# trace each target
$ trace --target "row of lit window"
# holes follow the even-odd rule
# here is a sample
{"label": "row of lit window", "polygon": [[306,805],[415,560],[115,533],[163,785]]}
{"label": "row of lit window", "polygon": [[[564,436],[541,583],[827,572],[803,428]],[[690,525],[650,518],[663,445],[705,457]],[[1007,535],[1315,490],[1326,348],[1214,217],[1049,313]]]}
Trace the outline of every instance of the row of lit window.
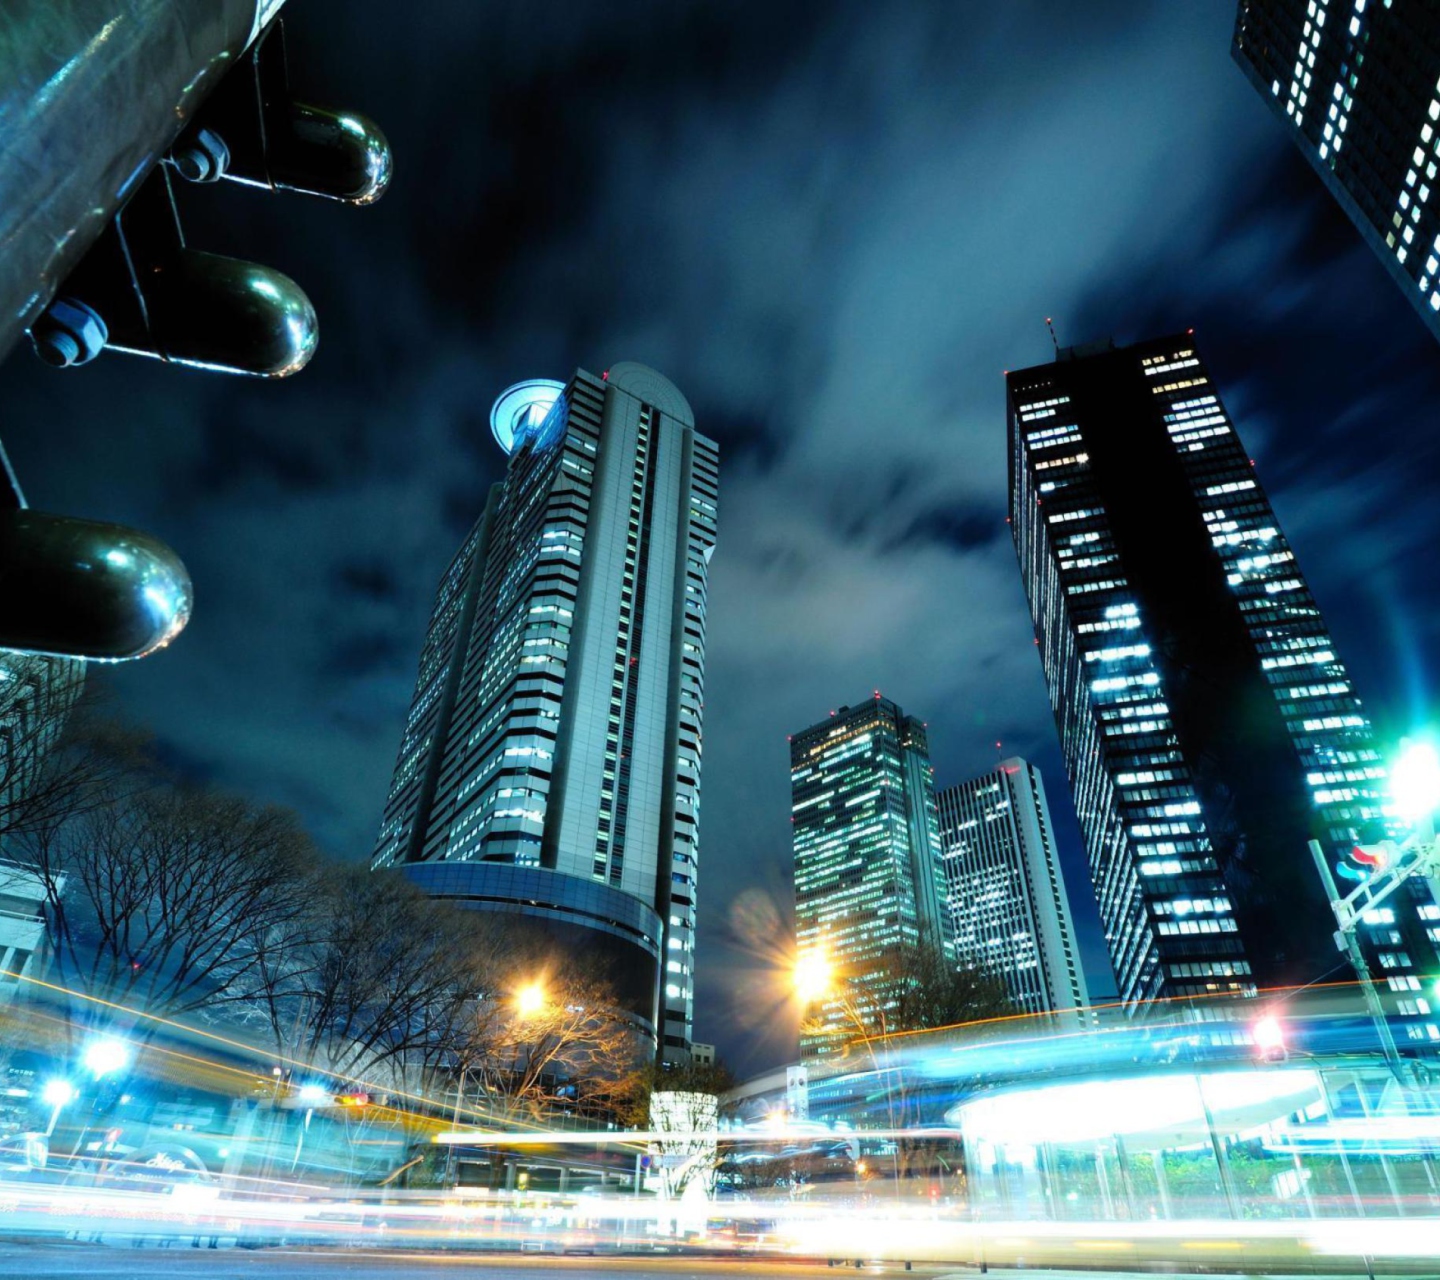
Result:
{"label": "row of lit window", "polygon": [[[1305,23],[1300,46],[1289,89],[1286,112],[1299,124],[1307,101],[1315,60],[1326,15],[1325,3],[1310,0],[1309,13],[1312,20]],[[1278,81],[1271,88],[1278,96]]]}

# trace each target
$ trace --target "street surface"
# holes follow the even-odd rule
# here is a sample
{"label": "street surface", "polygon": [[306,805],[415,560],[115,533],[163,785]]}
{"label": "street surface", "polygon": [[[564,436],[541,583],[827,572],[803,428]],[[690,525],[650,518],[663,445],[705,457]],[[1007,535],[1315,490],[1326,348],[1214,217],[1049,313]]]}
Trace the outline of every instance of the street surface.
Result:
{"label": "street surface", "polygon": [[[575,1280],[583,1274],[597,1274],[604,1280],[641,1280],[664,1274],[676,1280],[821,1280],[840,1280],[850,1270],[772,1260],[738,1261],[679,1258],[478,1259],[472,1256],[422,1251],[264,1249],[260,1250],[211,1250],[177,1246],[164,1249],[141,1249],[56,1242],[0,1244],[0,1276],[34,1278],[83,1277],[87,1280],[145,1280],[160,1275],[204,1277],[208,1280],[321,1280],[331,1276],[357,1280],[390,1280],[405,1275],[486,1280]],[[972,1280],[977,1271],[918,1266],[908,1274],[903,1268],[866,1266],[863,1275],[893,1280],[906,1276],[923,1280]],[[1002,1277],[1036,1276],[1052,1280],[1101,1280],[1140,1272],[996,1269]],[[1437,1275],[1433,1272],[1375,1269],[1374,1277]],[[1357,1274],[1335,1272],[1332,1280],[1364,1280]],[[1272,1274],[1264,1280],[1287,1280]],[[1237,1275],[1233,1280],[1259,1280]]]}

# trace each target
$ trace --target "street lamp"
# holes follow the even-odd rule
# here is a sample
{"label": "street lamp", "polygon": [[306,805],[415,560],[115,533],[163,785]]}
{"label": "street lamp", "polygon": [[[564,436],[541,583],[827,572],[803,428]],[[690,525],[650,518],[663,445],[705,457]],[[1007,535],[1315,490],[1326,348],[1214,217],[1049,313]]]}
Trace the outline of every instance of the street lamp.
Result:
{"label": "street lamp", "polygon": [[52,1108],[50,1119],[45,1132],[47,1138],[53,1135],[61,1110],[76,1098],[77,1092],[74,1086],[67,1080],[57,1078],[47,1082],[42,1091],[42,1100]]}
{"label": "street lamp", "polygon": [[795,992],[801,1003],[808,1006],[820,1000],[831,991],[834,977],[833,967],[823,951],[817,950],[801,954],[796,962],[793,977]]}
{"label": "street lamp", "polygon": [[546,1001],[543,984],[538,980],[521,988],[516,994],[515,1003],[517,1013],[523,1018],[530,1018],[536,1016],[543,1011]]}
{"label": "street lamp", "polygon": [[82,1063],[86,1070],[97,1080],[123,1070],[129,1063],[131,1056],[130,1045],[116,1036],[104,1036],[90,1042],[83,1051]]}
{"label": "street lamp", "polygon": [[1431,818],[1440,808],[1440,754],[1432,742],[1405,740],[1391,771],[1391,793],[1399,816],[1408,823],[1419,825]]}

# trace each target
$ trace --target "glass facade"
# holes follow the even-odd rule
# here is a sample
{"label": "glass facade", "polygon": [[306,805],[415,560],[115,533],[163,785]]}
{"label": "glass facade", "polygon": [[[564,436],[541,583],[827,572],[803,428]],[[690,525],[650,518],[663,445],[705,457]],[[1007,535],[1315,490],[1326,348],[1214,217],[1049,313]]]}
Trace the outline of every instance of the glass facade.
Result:
{"label": "glass facade", "polygon": [[1054,843],[1042,778],[1027,761],[1014,758],[1003,761],[995,771],[937,793],[940,845],[957,962],[984,970],[1003,980],[1017,1009],[1028,1014],[1085,1008],[1090,1000],[1076,943],[1067,894]]}
{"label": "glass facade", "polygon": [[1240,0],[1232,56],[1289,131],[1322,180],[1376,252],[1436,337],[1440,336],[1440,197],[1434,195],[1440,158],[1440,7],[1427,0]]}
{"label": "glass facade", "polygon": [[[855,990],[867,992],[861,1017],[877,1014],[887,1003],[884,978],[897,953],[924,943],[952,951],[932,772],[924,726],[878,695],[856,708],[843,707],[822,722],[790,737],[792,812],[798,950],[801,956],[822,952]],[[832,1033],[856,1015],[835,1001],[822,1002],[820,1026],[801,1037],[802,1058],[823,1055],[835,1043]]]}
{"label": "glass facade", "polygon": [[[1066,349],[1053,364],[1008,374],[1011,524],[1119,992],[1131,1004],[1162,996],[1239,992],[1349,976],[1333,944],[1334,919],[1306,846],[1320,839],[1342,885],[1368,873],[1347,855],[1368,825],[1383,818],[1384,769],[1364,711],[1250,461],[1189,334],[1122,347]],[[1420,976],[1434,968],[1439,930],[1427,889],[1413,882],[1362,931],[1362,944],[1411,1040],[1440,1039]]]}
{"label": "glass facade", "polygon": [[716,445],[695,431],[691,409],[677,389],[653,370],[627,362],[598,377],[579,370],[569,383],[519,383],[497,401],[496,439],[511,453],[506,477],[491,490],[485,512],[441,581],[374,859],[377,868],[409,862],[486,862],[530,868],[593,881],[640,900],[665,922],[655,1024],[667,1060],[684,1061],[691,1037],[707,566],[715,543],[719,464]]}

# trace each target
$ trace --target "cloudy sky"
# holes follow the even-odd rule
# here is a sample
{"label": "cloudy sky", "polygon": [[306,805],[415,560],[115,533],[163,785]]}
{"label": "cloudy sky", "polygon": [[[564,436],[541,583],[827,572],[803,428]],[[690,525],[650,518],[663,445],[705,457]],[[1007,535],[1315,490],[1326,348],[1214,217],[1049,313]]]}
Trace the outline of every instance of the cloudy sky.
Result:
{"label": "cloudy sky", "polygon": [[291,0],[291,76],[310,98],[365,110],[386,128],[396,155],[396,183],[381,204],[362,211],[226,186],[181,192],[192,244],[277,265],[303,284],[321,312],[322,347],[308,370],[277,385],[175,371],[110,354],[86,369],[57,374],[18,350],[0,368],[4,436],[33,506],[150,528],[180,550],[197,584],[195,620],[170,651],[106,675],[128,715],[153,727],[177,767],[260,798],[294,805],[335,857],[366,858],[374,839],[436,581],[502,466],[484,423],[491,398],[508,382],[639,359],[674,379],[722,450],[721,519],[709,623],[697,1033],[748,1072],[793,1051],[770,965],[791,913],[786,734],[877,688],[929,722],[939,782],[958,781],[1018,752],[1045,769],[1095,986],[1110,982],[1006,524],[1003,371],[1048,358],[1047,314],[1064,342],[1137,339],[1192,326],[1371,709],[1387,733],[1424,719],[1440,645],[1436,481],[1440,468],[1440,351],[1229,58],[1232,0],[870,2],[427,0],[404,11],[378,0]]}

